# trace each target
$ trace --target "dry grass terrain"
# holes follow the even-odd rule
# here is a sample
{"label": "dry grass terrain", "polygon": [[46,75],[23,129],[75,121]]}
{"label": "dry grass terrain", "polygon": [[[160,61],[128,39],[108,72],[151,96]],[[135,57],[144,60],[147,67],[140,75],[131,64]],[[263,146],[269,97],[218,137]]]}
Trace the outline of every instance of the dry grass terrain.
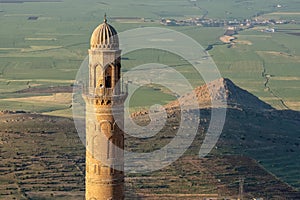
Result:
{"label": "dry grass terrain", "polygon": [[[0,186],[0,199],[78,199],[82,199],[84,195],[84,173],[85,169],[84,158],[85,149],[77,135],[71,119],[29,114],[4,113],[0,116],[1,124],[1,145]],[[269,173],[256,161],[245,156],[235,155],[222,155],[223,149],[206,158],[199,159],[196,155],[202,136],[200,131],[190,150],[180,159],[168,167],[156,172],[144,174],[126,174],[126,199],[171,199],[177,197],[181,199],[196,199],[214,196],[232,198],[236,197],[238,193],[239,177],[245,177],[245,197],[250,198],[259,196],[274,199],[296,198],[300,195],[292,188]],[[149,143],[138,141],[127,137],[126,142],[128,149],[142,148],[146,149]],[[172,127],[167,126],[165,130],[165,139],[154,140],[158,146],[167,141],[167,135],[173,135]],[[176,119],[169,118],[175,124]],[[143,123],[143,116],[138,121]]]}
{"label": "dry grass terrain", "polygon": [[[149,173],[126,174],[126,199],[133,199],[200,199],[206,197],[229,198],[236,198],[238,194],[239,183],[240,177],[244,178],[244,194],[245,198],[263,197],[267,199],[296,199],[300,197],[299,188],[299,175],[297,171],[299,167],[298,157],[299,147],[298,125],[299,113],[291,111],[277,111],[246,91],[235,86],[230,80],[220,79],[208,85],[195,88],[197,99],[202,102],[200,123],[197,136],[190,147],[181,158],[169,166],[157,171]],[[0,188],[0,199],[82,199],[84,195],[85,149],[77,134],[72,119],[19,112],[4,111],[0,116],[1,127],[0,132],[1,143]],[[165,127],[155,136],[145,139],[139,139],[126,136],[125,145],[127,150],[138,152],[149,152],[159,149],[171,141],[175,135],[179,122],[181,113],[177,108],[177,101],[166,105],[168,117]],[[208,157],[199,159],[198,154],[210,119],[211,105],[207,102],[211,98],[227,98],[229,105],[226,123],[220,139],[215,148]],[[150,121],[146,110],[133,114],[135,122],[141,125],[147,125]],[[216,93],[210,94],[207,88],[212,87],[217,91],[222,90],[221,85],[225,83],[225,96],[221,96]],[[187,101],[191,97],[187,95],[181,98]]]}

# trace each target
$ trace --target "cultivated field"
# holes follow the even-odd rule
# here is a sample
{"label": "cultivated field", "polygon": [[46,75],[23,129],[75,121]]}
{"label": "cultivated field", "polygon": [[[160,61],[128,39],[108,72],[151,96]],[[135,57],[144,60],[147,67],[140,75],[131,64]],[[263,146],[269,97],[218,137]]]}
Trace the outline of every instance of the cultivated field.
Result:
{"label": "cultivated field", "polygon": [[[1,26],[6,28],[0,29],[0,75],[1,81],[0,85],[1,99],[14,95],[14,101],[4,100],[0,109],[22,109],[28,111],[45,112],[45,109],[38,109],[40,102],[35,102],[36,109],[29,103],[21,107],[16,104],[18,97],[25,97],[22,93],[15,95],[10,93],[31,87],[65,86],[72,84],[80,64],[87,54],[89,46],[89,38],[92,31],[102,20],[104,12],[108,14],[110,21],[119,32],[134,28],[150,26],[162,26],[157,22],[162,18],[185,19],[191,17],[203,17],[226,19],[238,19],[249,18],[259,13],[269,13],[261,17],[270,17],[277,16],[281,19],[289,19],[298,16],[297,1],[284,2],[282,8],[277,8],[273,2],[253,0],[245,2],[228,0],[220,5],[216,0],[208,1],[174,1],[136,2],[132,0],[101,2],[91,0],[86,3],[79,1],[72,1],[72,7],[67,6],[71,0],[52,2],[25,2],[20,4],[10,3],[1,3],[0,15]],[[283,31],[271,34],[253,30],[241,31],[232,49],[225,45],[215,45],[213,49],[209,51],[222,74],[279,109],[298,109],[299,90],[296,86],[300,84],[297,79],[300,75],[298,66],[299,62],[298,25],[278,25],[278,29]],[[138,65],[151,62],[158,62],[172,66],[187,78],[194,87],[203,83],[202,78],[185,62],[178,56],[154,50],[148,50],[125,55],[129,59],[123,60],[123,70],[127,70]],[[180,27],[171,27],[197,40],[205,48],[214,44],[221,44],[219,39],[224,33],[224,28]],[[154,103],[159,103],[163,104],[175,98],[169,95],[150,87],[151,88],[141,88],[134,96],[131,102],[132,107],[148,106]],[[144,101],[143,95],[158,94],[149,101]],[[267,85],[265,75],[272,75]],[[49,94],[34,94],[38,96],[53,95]],[[57,105],[57,110],[62,110],[61,106]],[[277,52],[277,54],[269,54],[269,52]],[[49,111],[53,111],[52,105]]]}
{"label": "cultivated field", "polygon": [[[136,28],[147,27],[169,28],[186,34],[201,44],[204,49],[211,47],[208,51],[223,76],[229,78],[238,85],[278,109],[287,109],[300,110],[300,49],[299,0],[280,1],[254,0],[230,0],[190,1],[174,0],[170,1],[122,0],[101,1],[91,0],[34,1],[29,2],[24,0],[23,3],[8,3],[0,2],[0,110],[19,110],[55,116],[72,117],[71,103],[72,89],[76,75],[81,63],[87,55],[90,35],[96,26],[102,22],[104,13],[107,13],[109,22],[120,32]],[[53,172],[68,183],[63,190],[74,190],[77,194],[82,195],[83,185],[83,161],[78,158],[75,150],[84,151],[77,138],[62,126],[58,126],[61,130],[51,129],[56,123],[56,119],[39,117],[41,121],[26,118],[27,123],[13,123],[15,119],[4,116],[1,122],[1,157],[3,161],[0,167],[0,200],[2,194],[19,199],[24,198],[29,189],[34,186],[35,193],[28,194],[34,199],[35,195],[46,191],[45,196],[49,195],[48,189],[55,191],[50,193],[56,200],[60,195],[61,184],[52,178]],[[295,163],[291,158],[299,158],[299,144],[296,133],[285,132],[289,127],[296,128],[299,123],[268,115],[270,121],[265,121],[270,128],[262,131],[260,125],[265,117],[251,113],[250,119],[241,113],[237,116],[233,114],[229,116],[232,123],[223,136],[234,141],[228,145],[233,148],[220,150],[222,158],[216,160],[217,164],[226,163],[220,171],[222,177],[218,179],[218,174],[211,172],[200,174],[201,181],[207,177],[214,177],[212,184],[217,183],[222,189],[212,186],[205,188],[206,183],[198,183],[200,178],[177,166],[170,166],[168,174],[159,171],[154,177],[159,181],[155,184],[147,179],[132,177],[128,178],[128,187],[144,194],[154,190],[164,192],[170,188],[178,194],[184,193],[192,187],[195,193],[199,188],[204,192],[216,193],[230,190],[229,195],[237,193],[239,172],[244,170],[243,166],[232,169],[233,165],[237,165],[237,159],[226,158],[229,153],[239,152],[243,155],[254,157],[268,170],[296,188],[300,187],[298,171],[299,163]],[[219,41],[225,31],[225,27],[211,27],[189,26],[165,27],[159,23],[161,18],[184,19],[195,17],[232,20],[250,18],[259,15],[258,19],[295,20],[292,24],[277,24],[271,27],[257,27],[244,30],[235,35],[236,39],[230,43]],[[196,87],[204,83],[201,77],[189,63],[178,56],[161,50],[147,49],[123,55],[122,66],[124,72],[142,64],[158,62],[172,67],[182,74],[188,79],[192,86]],[[130,101],[131,110],[135,111],[153,104],[165,104],[176,98],[165,88],[155,84],[150,84],[139,89]],[[259,180],[255,173],[248,182],[249,194],[253,197],[253,188],[257,182],[263,187],[266,182],[270,188],[269,192],[275,195],[271,184],[275,183],[282,187],[287,186],[264,171],[258,164],[243,157],[242,161],[252,163],[256,170],[260,170],[263,180]],[[175,173],[191,175],[180,178],[184,188],[179,188],[172,180]],[[195,165],[203,163],[191,160],[184,161],[183,165],[199,171]],[[23,146],[23,141],[36,143],[36,153],[32,154],[31,147]],[[158,179],[162,174],[170,177],[170,184],[164,185],[162,180]],[[63,145],[68,136],[76,143],[77,147],[72,144]],[[277,127],[273,127],[274,123],[279,126],[280,133],[285,133],[276,139]],[[272,146],[263,155],[261,151],[266,144]],[[267,28],[276,28],[274,33],[261,32]],[[41,181],[45,175],[46,183],[35,185],[36,180]],[[225,184],[217,182],[224,177],[229,181]],[[41,122],[47,124],[43,127],[33,126]],[[144,148],[158,148],[154,143]],[[14,144],[4,142],[13,138]],[[59,145],[63,146],[58,152],[54,152]],[[276,155],[277,147],[282,150]],[[46,170],[43,176],[38,172]],[[59,166],[67,160],[67,165]],[[254,137],[248,132],[257,133]],[[21,162],[20,158],[24,158],[25,164]],[[254,120],[253,124],[248,124],[250,120]],[[228,182],[229,186],[222,190]],[[234,143],[237,138],[240,143]],[[18,120],[23,121],[22,115]],[[277,3],[283,6],[278,8]],[[252,170],[251,165],[247,172]],[[228,169],[233,170],[226,174]],[[232,173],[234,178],[229,178]],[[31,128],[23,128],[23,125]]]}

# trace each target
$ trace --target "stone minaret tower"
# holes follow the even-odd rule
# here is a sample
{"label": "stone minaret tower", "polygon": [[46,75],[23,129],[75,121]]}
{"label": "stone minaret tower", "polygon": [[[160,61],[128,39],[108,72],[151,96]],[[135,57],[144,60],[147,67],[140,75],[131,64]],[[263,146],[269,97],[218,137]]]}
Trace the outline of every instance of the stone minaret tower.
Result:
{"label": "stone minaret tower", "polygon": [[123,155],[124,143],[123,125],[124,119],[124,101],[128,93],[123,91],[123,87],[120,83],[121,63],[119,44],[117,33],[112,26],[108,24],[105,15],[104,23],[100,24],[94,31],[91,37],[89,53],[89,82],[86,88],[83,96],[86,104],[86,200],[120,200],[124,199],[124,174],[123,170],[124,154]]}

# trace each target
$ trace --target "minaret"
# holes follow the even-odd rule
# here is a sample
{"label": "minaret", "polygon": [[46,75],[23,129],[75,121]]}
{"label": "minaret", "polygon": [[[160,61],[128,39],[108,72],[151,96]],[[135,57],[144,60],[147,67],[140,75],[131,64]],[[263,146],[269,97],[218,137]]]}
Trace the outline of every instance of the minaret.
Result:
{"label": "minaret", "polygon": [[83,95],[86,105],[86,200],[120,200],[124,199],[124,155],[122,150],[124,149],[124,135],[123,131],[124,115],[124,103],[127,93],[122,91],[122,85],[120,84],[121,72],[121,62],[119,44],[117,33],[115,29],[107,23],[106,14],[104,18],[104,23],[100,24],[94,31],[91,37],[89,53],[89,83]]}

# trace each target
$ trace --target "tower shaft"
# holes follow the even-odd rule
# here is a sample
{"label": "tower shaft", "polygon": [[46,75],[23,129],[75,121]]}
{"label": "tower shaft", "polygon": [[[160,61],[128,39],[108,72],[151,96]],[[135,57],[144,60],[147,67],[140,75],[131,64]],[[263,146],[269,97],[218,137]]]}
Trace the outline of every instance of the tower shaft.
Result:
{"label": "tower shaft", "polygon": [[124,156],[123,152],[124,148],[124,135],[123,131],[124,115],[124,102],[127,95],[127,91],[123,92],[120,81],[121,73],[121,63],[119,46],[117,33],[113,27],[108,24],[105,17],[104,23],[99,25],[94,31],[91,38],[91,47],[89,50],[89,79],[84,92],[83,96],[86,106],[86,200],[124,200]]}
{"label": "tower shaft", "polygon": [[97,97],[86,97],[86,127],[87,131],[86,140],[87,144],[86,159],[86,199],[89,200],[106,200],[111,199],[115,200],[124,199],[124,183],[123,160],[123,152],[121,151],[124,147],[124,136],[122,131],[119,127],[114,118],[115,115],[119,115],[122,119],[122,109],[117,113],[113,115],[111,106],[109,102],[110,100]]}

